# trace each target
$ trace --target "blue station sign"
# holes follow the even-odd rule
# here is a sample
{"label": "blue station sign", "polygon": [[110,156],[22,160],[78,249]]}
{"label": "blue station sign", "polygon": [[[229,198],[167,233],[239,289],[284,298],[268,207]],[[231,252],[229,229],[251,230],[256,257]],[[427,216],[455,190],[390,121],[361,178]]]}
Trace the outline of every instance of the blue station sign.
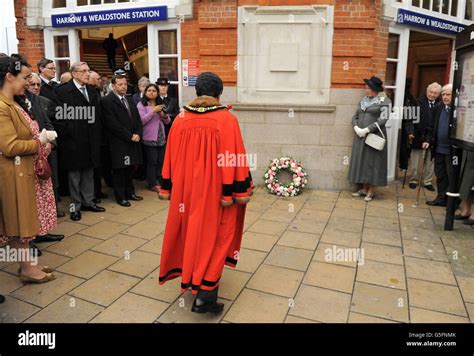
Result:
{"label": "blue station sign", "polygon": [[167,6],[156,6],[154,7],[148,7],[129,9],[111,10],[88,12],[62,14],[52,15],[52,27],[72,27],[81,26],[102,25],[122,23],[146,22],[168,20]]}
{"label": "blue station sign", "polygon": [[463,24],[457,23],[443,19],[419,13],[404,9],[399,8],[398,11],[396,22],[400,24],[408,25],[423,28],[429,30],[447,33],[454,35],[458,34],[467,26]]}

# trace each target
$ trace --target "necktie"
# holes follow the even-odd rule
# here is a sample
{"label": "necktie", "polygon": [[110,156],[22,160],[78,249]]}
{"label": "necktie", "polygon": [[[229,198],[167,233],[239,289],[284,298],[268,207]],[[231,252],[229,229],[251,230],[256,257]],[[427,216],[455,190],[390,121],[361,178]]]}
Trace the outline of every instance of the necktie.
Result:
{"label": "necktie", "polygon": [[88,102],[89,102],[89,99],[88,94],[86,88],[87,87],[80,87],[80,90]]}
{"label": "necktie", "polygon": [[131,112],[127,102],[125,99],[125,97],[122,97],[121,100],[122,104],[124,105],[127,110],[130,117],[131,117]]}

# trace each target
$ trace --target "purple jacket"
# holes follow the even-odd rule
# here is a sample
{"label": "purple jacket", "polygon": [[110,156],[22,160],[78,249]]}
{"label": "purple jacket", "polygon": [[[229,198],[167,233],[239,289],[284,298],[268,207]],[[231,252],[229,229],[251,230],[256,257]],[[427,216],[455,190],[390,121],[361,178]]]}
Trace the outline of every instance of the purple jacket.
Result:
{"label": "purple jacket", "polygon": [[164,133],[165,131],[164,123],[169,124],[171,120],[169,116],[163,119],[158,113],[153,112],[153,106],[149,105],[145,107],[141,101],[137,105],[138,112],[139,112],[143,127],[143,135],[142,139],[148,141],[157,141],[159,124],[161,125]]}

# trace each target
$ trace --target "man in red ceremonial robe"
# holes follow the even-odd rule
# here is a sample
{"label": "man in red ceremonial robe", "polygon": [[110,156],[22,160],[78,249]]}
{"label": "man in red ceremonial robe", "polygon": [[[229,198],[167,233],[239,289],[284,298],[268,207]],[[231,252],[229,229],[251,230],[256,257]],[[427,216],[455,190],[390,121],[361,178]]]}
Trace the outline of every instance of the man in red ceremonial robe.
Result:
{"label": "man in red ceremonial robe", "polygon": [[192,307],[192,312],[203,313],[209,312],[220,313],[225,305],[217,302],[217,292],[224,265],[235,267],[238,260],[243,230],[246,205],[253,190],[253,183],[237,118],[218,102],[223,90],[222,80],[214,73],[206,72],[198,77],[195,87],[197,98],[184,108],[183,112],[176,117],[169,134],[162,172],[163,181],[159,196],[162,200],[170,200],[170,207],[164,236],[161,260],[159,281],[160,285],[174,278],[181,276],[181,289],[183,293],[191,288],[193,293],[197,295]]}

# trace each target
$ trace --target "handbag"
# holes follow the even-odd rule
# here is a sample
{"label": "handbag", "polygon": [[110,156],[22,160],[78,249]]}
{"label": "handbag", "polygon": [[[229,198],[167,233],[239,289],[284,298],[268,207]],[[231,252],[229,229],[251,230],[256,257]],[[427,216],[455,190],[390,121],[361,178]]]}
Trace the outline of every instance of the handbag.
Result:
{"label": "handbag", "polygon": [[377,123],[375,123],[379,131],[382,135],[382,137],[379,136],[373,133],[368,133],[365,140],[365,144],[379,151],[383,151],[386,141],[386,139],[382,131]]}
{"label": "handbag", "polygon": [[[52,175],[52,170],[50,165],[47,159],[47,156],[43,155],[41,151],[38,155],[38,157],[37,161],[35,165],[35,173],[38,178],[42,180],[46,180],[49,179]],[[40,144],[41,150],[43,149],[41,145]]]}

